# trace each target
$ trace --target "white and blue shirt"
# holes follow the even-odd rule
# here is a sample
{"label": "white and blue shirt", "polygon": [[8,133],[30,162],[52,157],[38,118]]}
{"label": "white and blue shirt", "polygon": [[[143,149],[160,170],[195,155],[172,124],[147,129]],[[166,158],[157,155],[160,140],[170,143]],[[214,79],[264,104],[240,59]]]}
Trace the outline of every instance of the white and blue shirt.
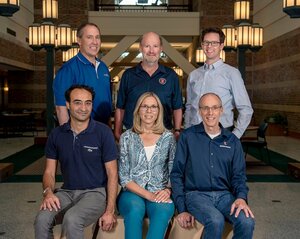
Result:
{"label": "white and blue shirt", "polygon": [[126,190],[126,186],[129,182],[133,181],[143,188],[151,192],[154,192],[165,188],[170,185],[169,180],[169,176],[172,169],[176,146],[176,142],[172,133],[166,130],[160,137],[156,143],[154,151],[150,160],[148,160],[143,143],[139,135],[130,129],[122,134],[120,140],[120,157],[118,161],[119,171],[119,178],[121,186]]}

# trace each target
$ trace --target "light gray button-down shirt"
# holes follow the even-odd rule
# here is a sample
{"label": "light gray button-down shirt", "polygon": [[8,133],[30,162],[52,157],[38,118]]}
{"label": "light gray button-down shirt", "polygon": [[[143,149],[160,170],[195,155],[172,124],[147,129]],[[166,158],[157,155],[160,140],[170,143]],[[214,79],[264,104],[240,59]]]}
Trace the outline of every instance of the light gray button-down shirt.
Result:
{"label": "light gray button-down shirt", "polygon": [[187,84],[187,96],[186,109],[184,117],[184,121],[185,129],[202,121],[201,117],[199,114],[199,100],[201,96],[207,93],[212,92],[216,94],[221,98],[223,107],[223,113],[220,119],[220,121],[223,127],[231,127],[234,123],[234,116],[233,109],[236,108],[238,112],[238,116],[233,133],[239,138],[241,137],[249,124],[250,123],[253,112],[250,100],[240,73],[237,69],[225,63],[220,58],[220,60],[211,65],[203,64],[205,65],[191,72]]}

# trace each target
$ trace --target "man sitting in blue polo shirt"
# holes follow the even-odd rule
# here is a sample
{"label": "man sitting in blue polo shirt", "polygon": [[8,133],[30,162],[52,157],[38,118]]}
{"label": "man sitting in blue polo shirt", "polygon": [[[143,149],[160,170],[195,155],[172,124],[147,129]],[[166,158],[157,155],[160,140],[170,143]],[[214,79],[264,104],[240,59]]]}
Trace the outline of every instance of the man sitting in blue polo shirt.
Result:
{"label": "man sitting in blue polo shirt", "polygon": [[170,176],[174,201],[179,214],[177,217],[178,223],[184,228],[188,228],[194,225],[194,218],[204,225],[204,232],[203,239],[221,239],[225,221],[226,220],[233,224],[234,232],[234,238],[252,239],[254,227],[254,216],[247,203],[248,186],[246,186],[245,163],[243,150],[239,139],[232,133],[221,126],[219,122],[221,114],[223,113],[222,102],[219,96],[213,93],[207,93],[200,98],[199,105],[199,109],[203,122],[187,129],[182,132],[178,142],[172,171]]}
{"label": "man sitting in blue polo shirt", "polygon": [[[116,222],[114,212],[118,181],[117,164],[116,160],[117,156],[117,151],[113,135],[109,127],[90,118],[95,93],[92,88],[84,85],[73,85],[65,92],[66,105],[70,113],[70,121],[54,129],[49,136],[47,141],[45,153],[46,157],[46,165],[43,177],[43,198],[40,209],[35,221],[35,238],[40,239],[53,238],[53,230],[56,216],[63,214],[62,231],[68,239],[75,239],[84,238],[84,227],[94,223],[100,217],[99,224],[103,230],[111,230]],[[55,189],[55,178],[58,161],[60,165],[63,179],[63,186],[59,189]]]}
{"label": "man sitting in blue polo shirt", "polygon": [[68,121],[69,117],[65,102],[64,93],[72,84],[83,84],[91,87],[95,90],[96,94],[93,104],[92,117],[93,119],[106,124],[110,123],[110,118],[112,110],[112,106],[110,82],[110,74],[108,68],[105,63],[98,59],[97,55],[100,49],[101,42],[100,35],[100,30],[97,25],[90,23],[84,23],[77,29],[77,38],[80,49],[79,53],[63,65],[58,72],[53,83],[53,87],[55,99],[57,117],[60,125]]}
{"label": "man sitting in blue polo shirt", "polygon": [[[173,69],[159,64],[160,55],[162,51],[162,40],[160,36],[153,32],[148,32],[143,35],[140,42],[140,51],[143,56],[143,61],[134,67],[126,70],[123,74],[120,83],[117,100],[115,116],[115,126],[114,130],[115,138],[119,140],[124,125],[126,129],[130,129],[133,125],[133,114],[136,103],[139,97],[146,92],[153,92],[159,97],[164,109],[164,124],[167,129],[174,129],[174,135],[178,138],[181,127],[182,119],[182,97],[179,85],[179,80],[177,75]],[[173,121],[174,125],[172,123],[172,117]]]}

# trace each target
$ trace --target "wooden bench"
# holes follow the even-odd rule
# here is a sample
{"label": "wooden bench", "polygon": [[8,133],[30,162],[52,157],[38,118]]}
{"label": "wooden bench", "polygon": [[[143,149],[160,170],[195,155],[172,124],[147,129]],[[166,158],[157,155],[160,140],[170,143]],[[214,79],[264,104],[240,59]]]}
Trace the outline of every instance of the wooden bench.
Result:
{"label": "wooden bench", "polygon": [[2,182],[8,178],[9,177],[13,175],[14,164],[12,163],[0,163],[0,182]]}
{"label": "wooden bench", "polygon": [[[203,225],[196,221],[194,227],[190,229],[185,229],[180,226],[174,217],[170,225],[171,229],[165,239],[200,239],[204,229]],[[97,236],[94,238],[99,239],[124,239],[124,219],[120,216],[118,216],[117,221],[117,225],[113,230],[109,232],[105,232],[100,229]],[[95,223],[85,228],[84,233],[84,239],[94,239],[93,236],[95,225]],[[232,237],[232,225],[226,222],[224,230],[222,239],[228,239]],[[65,237],[61,237],[61,229],[60,225],[56,225],[54,229],[54,239],[65,239]],[[148,218],[145,218],[143,226],[143,239],[145,239],[147,231],[149,224]]]}

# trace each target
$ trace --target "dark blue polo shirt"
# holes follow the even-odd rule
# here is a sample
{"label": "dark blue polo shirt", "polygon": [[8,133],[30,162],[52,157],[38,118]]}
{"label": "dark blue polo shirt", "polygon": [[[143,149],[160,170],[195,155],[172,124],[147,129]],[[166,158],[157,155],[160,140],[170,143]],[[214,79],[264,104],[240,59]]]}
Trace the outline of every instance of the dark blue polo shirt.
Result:
{"label": "dark blue polo shirt", "polygon": [[99,122],[97,122],[91,119],[87,129],[75,136],[74,135],[69,122],[52,130],[52,131],[48,138],[46,146],[46,158],[49,159],[59,160],[64,184],[61,188],[73,190],[93,189],[94,188],[105,187],[107,183],[107,176],[104,164],[107,162],[117,159],[117,149],[111,129],[107,126]]}
{"label": "dark blue polo shirt", "polygon": [[138,99],[143,93],[148,92],[154,92],[159,98],[163,106],[164,110],[164,123],[166,128],[171,129],[172,127],[173,110],[180,109],[182,108],[182,97],[179,85],[179,81],[176,73],[170,68],[160,65],[156,72],[150,77],[147,72],[143,70],[141,64],[138,65],[125,71],[121,79],[118,95],[116,107],[125,110],[123,121],[124,126],[128,129],[132,127],[133,123],[133,114],[136,103]]}
{"label": "dark blue polo shirt", "polygon": [[209,191],[229,191],[237,198],[241,198],[247,200],[248,188],[246,184],[245,162],[244,153],[239,139],[232,133],[223,128],[220,135],[212,139],[207,135],[204,129],[203,122],[184,130],[181,134],[178,142],[172,171],[170,177],[172,188],[172,193],[174,201],[179,213],[186,211],[185,200],[185,193],[192,191],[198,191],[202,192]]}
{"label": "dark blue polo shirt", "polygon": [[112,104],[110,82],[110,76],[109,71],[105,63],[96,58],[96,60],[99,64],[97,68],[89,61],[79,52],[79,53],[64,64],[62,66],[57,73],[55,79],[53,83],[53,87],[55,100],[55,105],[60,106],[66,106],[65,92],[71,85],[76,84],[82,84],[87,85],[93,88],[96,94],[94,99],[93,104],[92,118],[96,120],[107,124],[110,118],[112,110]]}

